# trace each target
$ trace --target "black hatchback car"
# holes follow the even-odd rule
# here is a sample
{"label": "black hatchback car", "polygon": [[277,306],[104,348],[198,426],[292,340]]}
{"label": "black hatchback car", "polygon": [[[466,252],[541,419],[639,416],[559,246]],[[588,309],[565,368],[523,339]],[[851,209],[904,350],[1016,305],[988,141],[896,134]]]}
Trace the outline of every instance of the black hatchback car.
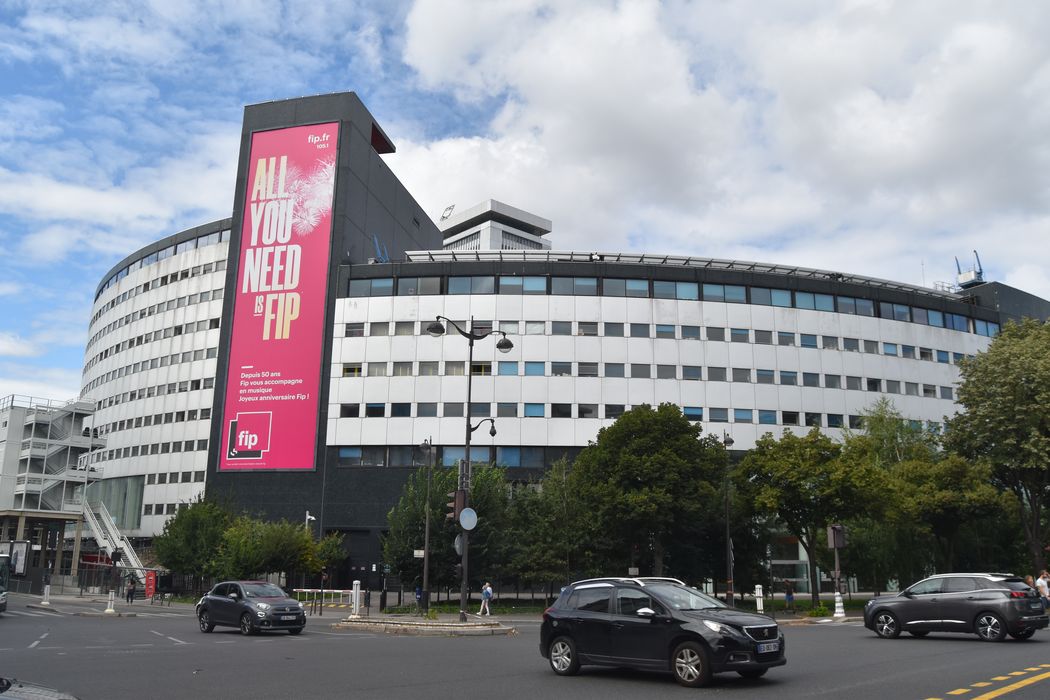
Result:
{"label": "black hatchback car", "polygon": [[250,635],[262,630],[286,630],[293,635],[301,633],[306,623],[304,607],[300,602],[288,597],[280,587],[264,581],[233,581],[219,583],[201,598],[196,607],[200,630],[206,633],[212,632],[216,625],[238,627],[243,634]]}
{"label": "black hatchback car", "polygon": [[590,664],[672,672],[678,684],[694,687],[708,684],[713,673],[734,671],[746,678],[760,678],[769,668],[786,664],[784,638],[775,621],[766,616],[737,610],[674,579],[662,578],[602,578],[576,582],[566,587],[554,605],[544,612],[540,638],[540,652],[557,675],[571,675],[577,673],[581,665]]}
{"label": "black hatchback car", "polygon": [[933,632],[974,633],[984,641],[1001,641],[1007,634],[1020,640],[1029,639],[1037,629],[1046,628],[1050,622],[1037,592],[1018,577],[1008,574],[974,573],[936,575],[920,581],[895,595],[874,598],[867,603],[864,610],[864,624],[881,638],[897,638],[903,630],[918,638]]}

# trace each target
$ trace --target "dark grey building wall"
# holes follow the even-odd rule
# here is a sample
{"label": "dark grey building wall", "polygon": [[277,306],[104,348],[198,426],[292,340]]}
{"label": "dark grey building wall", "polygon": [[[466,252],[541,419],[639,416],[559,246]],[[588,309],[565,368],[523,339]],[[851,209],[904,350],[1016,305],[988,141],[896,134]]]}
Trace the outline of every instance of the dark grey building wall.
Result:
{"label": "dark grey building wall", "polygon": [[1001,323],[1005,324],[1008,321],[1019,321],[1023,318],[1033,318],[1045,323],[1050,317],[1050,302],[1034,295],[998,282],[990,282],[962,291],[959,296],[972,299],[977,306],[996,310],[1001,316]]}
{"label": "dark grey building wall", "polygon": [[312,525],[321,532],[336,530],[352,534],[355,541],[371,541],[371,551],[353,551],[350,567],[368,566],[379,561],[375,529],[384,526],[386,512],[379,513],[370,494],[399,489],[403,474],[356,476],[336,469],[336,452],[325,447],[334,303],[340,295],[338,269],[350,263],[366,263],[369,259],[400,258],[406,250],[441,248],[441,233],[383,161],[380,154],[392,152],[394,147],[355,93],[339,93],[252,105],[245,108],[231,231],[230,255],[226,281],[227,289],[236,289],[241,231],[252,132],[295,126],[338,121],[340,128],[333,220],[332,247],[318,409],[318,433],[314,472],[217,472],[218,452],[222,447],[222,413],[231,339],[234,293],[225,297],[219,350],[206,493],[238,510],[266,518],[303,522],[307,509],[319,520]]}

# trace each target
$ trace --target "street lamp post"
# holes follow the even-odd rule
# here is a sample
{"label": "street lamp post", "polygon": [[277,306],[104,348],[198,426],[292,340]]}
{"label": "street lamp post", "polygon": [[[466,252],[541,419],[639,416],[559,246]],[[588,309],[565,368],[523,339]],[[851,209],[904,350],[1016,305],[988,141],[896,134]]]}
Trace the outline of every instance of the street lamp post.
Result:
{"label": "street lamp post", "polygon": [[726,578],[727,584],[726,601],[729,606],[735,607],[733,563],[733,548],[731,536],[730,519],[729,472],[730,459],[729,449],[734,443],[733,438],[724,430],[722,443],[725,451],[726,463],[724,473],[724,499],[725,521],[726,555]]}
{"label": "street lamp post", "polygon": [[432,457],[431,453],[432,447],[430,439],[424,441],[421,447],[426,460],[427,472],[427,481],[425,507],[425,520],[422,595],[422,606],[423,614],[427,615],[429,611],[429,549],[430,527],[430,500],[432,473]]}
{"label": "street lamp post", "polygon": [[[509,352],[514,346],[505,332],[496,330],[477,332],[465,330],[453,321],[443,316],[438,316],[427,328],[427,332],[434,337],[445,335],[446,329],[441,323],[442,319],[468,341],[467,386],[465,444],[465,455],[459,466],[459,481],[457,490],[463,492],[462,502],[464,508],[469,507],[469,498],[471,470],[470,450],[472,433],[485,422],[484,420],[473,426],[471,424],[472,360],[475,341],[496,334],[503,336],[496,342],[496,349],[503,353]],[[469,530],[464,529],[461,535],[462,550],[461,557],[460,621],[465,623],[467,616]],[[494,420],[488,419],[492,424],[490,434],[495,435]]]}

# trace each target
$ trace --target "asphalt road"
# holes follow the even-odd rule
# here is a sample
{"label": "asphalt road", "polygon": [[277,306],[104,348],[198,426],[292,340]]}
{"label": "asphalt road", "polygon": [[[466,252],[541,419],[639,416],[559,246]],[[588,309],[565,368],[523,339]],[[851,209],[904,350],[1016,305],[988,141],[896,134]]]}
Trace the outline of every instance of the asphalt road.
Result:
{"label": "asphalt road", "polygon": [[105,606],[88,601],[56,603],[54,613],[25,607],[38,599],[12,594],[8,613],[0,617],[0,676],[13,676],[59,688],[87,700],[194,698],[300,698],[465,699],[525,700],[569,698],[587,700],[714,696],[738,699],[846,698],[850,700],[1005,697],[1015,700],[1050,698],[1050,633],[1041,632],[1028,642],[983,643],[973,636],[933,635],[924,639],[881,640],[858,624],[804,625],[786,627],[788,666],[772,669],[764,679],[748,681],[733,674],[720,676],[705,690],[679,688],[669,675],[587,667],[575,678],[555,677],[538,653],[538,622],[534,619],[515,622],[519,634],[507,637],[437,638],[339,632],[328,627],[338,615],[311,618],[302,636],[279,634],[243,637],[236,630],[219,628],[208,636],[199,632],[190,607],[132,606],[138,617],[107,618],[73,615],[77,612],[101,611]]}

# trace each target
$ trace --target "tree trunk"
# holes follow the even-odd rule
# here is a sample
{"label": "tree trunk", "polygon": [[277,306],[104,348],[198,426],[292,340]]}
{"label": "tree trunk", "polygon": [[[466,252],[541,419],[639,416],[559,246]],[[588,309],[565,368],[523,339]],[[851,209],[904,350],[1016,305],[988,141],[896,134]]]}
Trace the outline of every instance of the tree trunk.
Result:
{"label": "tree trunk", "polygon": [[816,607],[820,605],[820,582],[817,576],[817,564],[814,557],[811,545],[807,542],[808,538],[799,537],[799,541],[807,555],[810,584],[810,592],[812,605]]}
{"label": "tree trunk", "polygon": [[1022,507],[1022,521],[1026,544],[1032,557],[1035,572],[1040,572],[1046,568],[1046,555],[1043,548],[1042,513],[1042,497],[1023,484],[1016,486],[1012,489],[1020,502]]}
{"label": "tree trunk", "polygon": [[664,568],[663,564],[664,556],[664,547],[659,540],[655,540],[653,546],[653,554],[654,558],[653,563],[653,576],[660,577],[664,576]]}

